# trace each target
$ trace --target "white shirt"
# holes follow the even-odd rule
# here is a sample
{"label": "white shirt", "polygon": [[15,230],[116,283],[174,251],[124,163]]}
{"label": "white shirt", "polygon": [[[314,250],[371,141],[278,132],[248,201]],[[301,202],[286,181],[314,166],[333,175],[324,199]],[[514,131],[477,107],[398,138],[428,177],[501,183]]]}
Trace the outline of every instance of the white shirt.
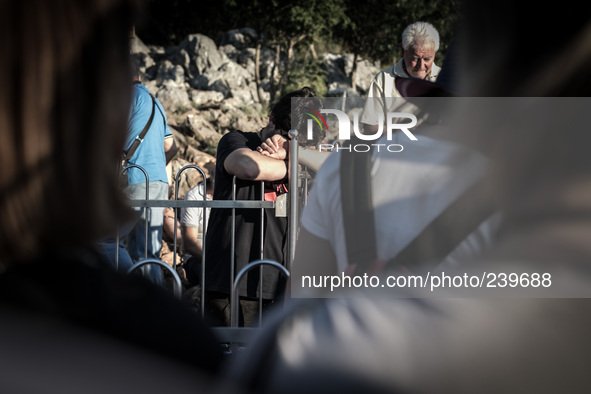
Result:
{"label": "white shirt", "polygon": [[[377,241],[377,259],[390,259],[401,251],[436,217],[480,178],[487,164],[487,159],[479,153],[454,143],[417,135],[418,141],[410,141],[402,132],[396,132],[390,142],[384,136],[377,141],[384,144],[400,144],[404,146],[403,152],[389,152],[385,149],[374,150],[372,161],[372,194]],[[329,242],[336,256],[339,271],[344,271],[348,264],[341,198],[340,164],[341,154],[334,151],[324,163],[317,175],[301,220],[302,226],[310,233]],[[457,265],[457,261],[471,254],[482,251],[491,241],[498,224],[498,219],[486,221],[463,241],[446,259],[442,265]]]}
{"label": "white shirt", "polygon": [[[392,105],[384,98],[398,98],[402,97],[395,87],[395,78],[411,78],[404,68],[404,59],[401,59],[398,63],[376,74],[371,84],[368,92],[368,96],[364,110],[361,116],[361,122],[370,125],[378,125],[378,115],[388,112],[416,112],[410,109],[402,107],[394,108],[388,108]],[[431,82],[435,81],[441,69],[437,65],[433,64],[431,70],[428,80]],[[400,104],[400,100],[396,101],[391,102]]]}
{"label": "white shirt", "polygon": [[[210,208],[201,208],[196,207],[192,208],[181,208],[181,225],[198,229],[197,241],[203,245],[203,215],[204,209],[207,210],[207,218],[209,218]],[[198,185],[188,191],[184,199],[186,201],[194,200],[203,201],[204,191],[203,183],[199,183]],[[184,242],[183,245],[183,256],[186,261],[192,256],[184,247]],[[207,229],[207,223],[205,223],[205,229]],[[206,200],[210,201],[212,199],[206,198]]]}

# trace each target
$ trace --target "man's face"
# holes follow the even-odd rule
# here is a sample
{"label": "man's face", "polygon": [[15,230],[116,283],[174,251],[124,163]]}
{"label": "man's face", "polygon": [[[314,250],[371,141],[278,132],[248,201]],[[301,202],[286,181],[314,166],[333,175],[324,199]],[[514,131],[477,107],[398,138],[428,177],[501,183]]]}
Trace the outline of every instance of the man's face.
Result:
{"label": "man's face", "polygon": [[433,45],[422,45],[424,46],[410,47],[405,51],[403,56],[407,72],[410,76],[421,79],[425,79],[429,74],[431,70],[435,55],[435,50]]}

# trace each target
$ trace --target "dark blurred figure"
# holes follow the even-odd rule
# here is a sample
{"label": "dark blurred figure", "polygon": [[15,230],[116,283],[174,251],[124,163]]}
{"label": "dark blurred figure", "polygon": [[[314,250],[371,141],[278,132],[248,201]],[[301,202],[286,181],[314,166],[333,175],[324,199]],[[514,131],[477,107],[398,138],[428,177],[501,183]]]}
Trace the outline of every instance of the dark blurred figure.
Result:
{"label": "dark blurred figure", "polygon": [[553,273],[547,287],[520,284],[521,288],[481,289],[471,294],[475,298],[453,298],[405,299],[356,298],[353,292],[341,293],[349,298],[302,301],[270,324],[231,374],[244,384],[263,393],[382,393],[405,392],[440,393],[528,393],[587,392],[591,344],[591,301],[589,297],[591,274],[591,157],[587,149],[591,142],[586,115],[591,102],[583,96],[591,96],[591,17],[573,3],[553,7],[497,0],[463,4],[462,71],[459,76],[463,95],[475,96],[469,103],[462,141],[477,147],[493,161],[489,197],[503,209],[505,218],[499,239],[492,251],[470,262],[481,272]]}
{"label": "dark blurred figure", "polygon": [[67,0],[56,2],[25,0],[0,2],[0,87],[0,216],[0,338],[1,392],[161,392],[168,390],[187,392],[204,385],[204,377],[216,374],[222,358],[213,336],[187,306],[143,279],[120,275],[88,247],[99,237],[113,233],[118,218],[131,216],[119,197],[116,181],[116,167],[124,142],[131,94],[128,37],[137,6],[133,0]]}

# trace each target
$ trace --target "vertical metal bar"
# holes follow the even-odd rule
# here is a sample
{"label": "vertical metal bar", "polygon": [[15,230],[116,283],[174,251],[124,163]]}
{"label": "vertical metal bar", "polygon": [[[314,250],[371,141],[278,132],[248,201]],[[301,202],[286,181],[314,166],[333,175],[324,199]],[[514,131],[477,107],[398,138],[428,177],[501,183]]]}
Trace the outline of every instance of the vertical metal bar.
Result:
{"label": "vertical metal bar", "polygon": [[[231,313],[231,327],[238,327],[238,321],[239,319],[238,314],[239,304],[239,300],[237,300],[237,294],[240,291],[233,286],[235,278],[234,279],[235,269],[235,261],[234,257],[235,249],[235,229],[236,225],[235,221],[236,217],[236,208],[232,207],[231,244],[230,274],[231,280],[230,279],[231,288],[231,307],[230,305]],[[234,174],[233,178],[232,189],[232,199],[235,203],[236,199],[236,180],[237,178]]]}
{"label": "vertical metal bar", "polygon": [[[262,326],[262,320],[263,298],[263,271],[264,267],[261,265],[260,269],[259,282],[259,326]],[[260,260],[264,260],[264,240],[265,212],[265,208],[261,208],[261,221],[260,244]],[[265,182],[261,180],[261,201],[265,201]]]}
{"label": "vertical metal bar", "polygon": [[[203,207],[202,238],[202,255],[201,278],[201,314],[203,318],[205,315],[204,309],[205,309],[205,255],[206,250],[205,243],[205,230],[207,222],[207,211],[206,207]],[[204,171],[199,167],[195,165],[188,165],[181,168],[177,173],[175,181],[175,201],[178,200],[178,196],[180,177],[183,171],[190,168],[197,169],[202,175],[204,187],[203,201],[206,201],[207,189],[207,183]],[[177,236],[177,210],[175,207],[174,212],[174,235],[173,258],[173,267],[176,273]]]}
{"label": "vertical metal bar", "polygon": [[[144,254],[144,258],[147,259],[148,257],[148,251],[149,229],[149,224],[151,220],[151,208],[149,211],[147,205],[145,208],[144,206],[145,226],[145,235]],[[146,201],[149,201],[149,186],[148,177],[146,173],[146,190],[145,197]],[[147,218],[149,214],[150,218]]]}
{"label": "vertical metal bar", "polygon": [[[146,193],[145,197],[146,201],[149,201],[149,177],[146,171],[142,167],[138,165],[133,164],[127,166],[121,170],[121,176],[127,171],[132,168],[136,168],[142,171],[145,177],[146,189]],[[145,229],[145,237],[144,254],[144,258],[147,259],[147,254],[148,232],[149,227],[148,224],[148,209],[147,205],[144,209],[144,214],[146,222]],[[117,231],[116,246],[116,266],[118,266],[119,254],[118,256],[119,248],[119,231]],[[147,274],[144,269],[141,274]]]}
{"label": "vertical metal bar", "polygon": [[[180,177],[182,173],[187,169],[192,168],[198,170],[202,176],[204,185],[206,186],[206,179],[204,171],[199,167],[195,165],[186,165],[180,169],[177,173],[175,180],[175,201],[177,201],[178,197]],[[177,242],[177,210],[175,207],[174,212],[174,238],[173,251],[173,267],[176,271],[176,264]],[[204,211],[204,218],[203,222],[204,224],[203,229],[205,229],[205,217],[206,219],[205,211],[205,207],[203,207]],[[206,198],[206,189],[204,189],[204,201]],[[204,242],[202,242],[203,246],[203,257],[204,255]],[[203,230],[203,236],[205,233]],[[202,278],[202,284],[203,282],[203,276]]]}
{"label": "vertical metal bar", "polygon": [[[276,268],[285,275],[288,279],[290,275],[288,270],[280,264],[272,260],[258,260],[250,263],[241,269],[232,285],[232,289],[233,295],[231,299],[233,305],[238,304],[239,300],[238,293],[238,287],[243,277],[249,271],[254,268],[258,266],[268,265],[272,266]],[[231,317],[232,327],[237,327],[237,323],[239,319],[238,310],[237,308],[231,308]]]}
{"label": "vertical metal bar", "polygon": [[[206,237],[207,215],[207,209],[204,205],[203,210],[202,218],[203,216],[202,225],[202,254],[201,277],[201,312],[203,318],[205,315],[205,271],[206,245],[205,239]],[[204,186],[203,193],[203,201],[205,202],[207,199],[207,181],[205,177],[203,182]]]}
{"label": "vertical metal bar", "polygon": [[295,254],[295,246],[297,238],[298,222],[298,192],[297,194],[298,186],[298,143],[297,139],[298,135],[298,130],[290,130],[289,132],[291,136],[290,147],[290,156],[289,203],[289,229],[288,233],[289,251],[289,255],[286,262],[286,267],[290,273],[291,271],[291,267]]}
{"label": "vertical metal bar", "polygon": [[151,258],[149,259],[145,259],[138,262],[132,266],[128,269],[127,274],[129,274],[139,268],[144,269],[146,265],[153,264],[165,269],[170,272],[174,280],[173,293],[178,299],[181,299],[182,294],[181,287],[181,282],[177,272],[170,267],[169,265],[158,259]]}
{"label": "vertical metal bar", "polygon": [[309,172],[308,167],[304,166],[302,171],[304,176],[303,179],[303,188],[302,202],[301,207],[305,206],[307,204],[308,192]]}

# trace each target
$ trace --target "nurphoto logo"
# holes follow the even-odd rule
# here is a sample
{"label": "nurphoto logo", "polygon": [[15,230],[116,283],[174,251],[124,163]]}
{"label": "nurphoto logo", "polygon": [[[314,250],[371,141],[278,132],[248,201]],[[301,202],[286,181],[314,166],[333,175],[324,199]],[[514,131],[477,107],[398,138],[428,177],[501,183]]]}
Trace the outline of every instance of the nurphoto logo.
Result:
{"label": "nurphoto logo", "polygon": [[[307,137],[309,140],[313,138],[313,129],[314,121],[322,128],[328,131],[327,122],[321,114],[331,114],[336,116],[338,124],[338,140],[351,140],[351,124],[353,124],[353,132],[358,139],[364,141],[374,141],[378,139],[383,135],[384,129],[384,114],[378,114],[378,128],[375,134],[364,134],[360,131],[359,122],[359,113],[355,112],[353,116],[353,123],[345,112],[334,109],[321,109],[320,112],[307,108],[305,114],[309,115],[312,119],[308,119],[307,124]],[[415,115],[409,113],[399,112],[388,112],[386,116],[386,136],[388,141],[391,141],[393,132],[399,130],[403,132],[411,141],[417,141],[417,139],[409,129],[417,125],[417,119]],[[340,146],[337,144],[319,144],[318,151],[338,151],[343,150],[359,152],[366,152],[374,148],[378,150],[384,148],[391,152],[402,152],[403,146],[399,144],[362,144],[353,144],[346,146]],[[410,122],[398,123],[403,120],[410,120]]]}

